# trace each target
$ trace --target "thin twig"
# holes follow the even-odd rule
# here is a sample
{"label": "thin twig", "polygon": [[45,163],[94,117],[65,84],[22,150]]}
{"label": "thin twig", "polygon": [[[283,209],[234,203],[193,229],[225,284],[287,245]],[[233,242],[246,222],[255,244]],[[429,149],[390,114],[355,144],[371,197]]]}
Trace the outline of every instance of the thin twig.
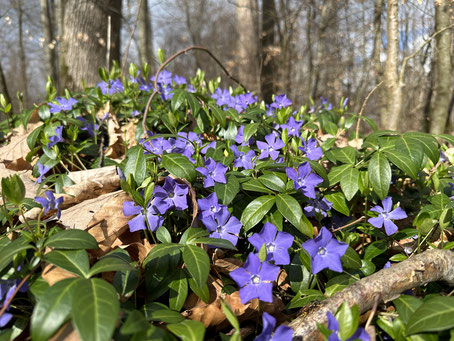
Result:
{"label": "thin twig", "polygon": [[21,288],[25,283],[33,272],[34,270],[33,271],[26,275],[24,278],[16,288],[13,293],[8,300],[4,303],[2,308],[0,311],[0,318],[1,318],[8,307],[13,299]]}
{"label": "thin twig", "polygon": [[102,134],[99,149],[99,159],[97,167],[100,168],[102,167],[103,160],[104,154],[104,149],[103,151],[104,145],[104,137]]}
{"label": "thin twig", "polygon": [[368,318],[365,327],[366,332],[371,323],[376,312],[378,305],[379,301],[380,303],[381,297],[380,299],[381,295],[379,294],[375,296],[374,304],[371,312]]}
{"label": "thin twig", "polygon": [[142,124],[143,129],[146,137],[149,138],[148,133],[146,127],[146,121],[149,109],[151,102],[155,95],[159,92],[157,84],[158,82],[158,77],[161,71],[172,61],[177,57],[182,54],[186,54],[189,50],[198,50],[206,52],[221,68],[228,78],[238,84],[246,91],[247,91],[246,87],[238,80],[232,76],[229,72],[219,60],[220,59],[216,58],[210,50],[202,46],[191,46],[177,52],[166,60],[158,69],[155,75],[154,85],[154,89],[155,89],[148,99],[145,109]]}
{"label": "thin twig", "polygon": [[134,33],[136,29],[137,24],[139,17],[140,12],[142,3],[142,0],[140,0],[138,6],[137,11],[136,18],[134,22],[133,28],[129,37],[125,52],[123,59],[123,65],[122,63],[121,73],[120,77],[122,77],[124,73],[124,69],[127,61],[129,50]]}
{"label": "thin twig", "polygon": [[369,93],[366,97],[363,103],[358,116],[356,128],[355,140],[356,144],[356,148],[359,149],[358,146],[359,146],[358,142],[359,130],[361,118],[363,114],[364,110],[368,100],[375,90],[382,85],[384,81],[382,81],[374,87]]}
{"label": "thin twig", "polygon": [[358,223],[362,221],[363,219],[364,221],[365,216],[361,216],[361,217],[354,221],[338,228],[333,230],[332,231],[332,232],[336,232],[348,227],[349,227]]}

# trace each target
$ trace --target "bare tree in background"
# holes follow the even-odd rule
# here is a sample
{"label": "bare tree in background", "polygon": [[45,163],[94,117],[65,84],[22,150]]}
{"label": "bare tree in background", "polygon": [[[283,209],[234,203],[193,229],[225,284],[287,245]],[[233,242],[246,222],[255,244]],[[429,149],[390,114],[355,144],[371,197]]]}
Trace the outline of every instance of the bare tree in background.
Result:
{"label": "bare tree in background", "polygon": [[150,64],[153,59],[153,54],[152,31],[152,24],[151,19],[148,2],[147,0],[142,0],[141,8],[139,13],[138,26],[138,41],[139,39],[138,49],[140,61],[141,64],[148,63]]}
{"label": "bare tree in background", "polygon": [[259,91],[258,80],[258,26],[257,28],[258,5],[257,0],[237,0],[237,6],[236,10],[238,35],[237,46],[237,53],[238,73],[240,78],[247,88],[252,91]]}
{"label": "bare tree in background", "polygon": [[[436,82],[434,88],[434,92],[432,100],[432,105],[430,113],[430,133],[440,134],[445,132],[448,119],[452,88],[452,62],[451,55],[452,31],[448,29],[441,33],[436,38]],[[450,13],[450,0],[439,0],[435,8],[435,31],[437,32],[447,27],[451,24]]]}
{"label": "bare tree in background", "polygon": [[50,75],[53,80],[56,85],[58,81],[58,60],[56,48],[56,43],[54,35],[56,31],[55,23],[53,21],[52,8],[51,4],[52,0],[40,0],[41,12],[41,21],[44,39],[44,51],[46,58],[47,67],[47,71]]}
{"label": "bare tree in background", "polygon": [[28,93],[27,88],[28,84],[27,77],[27,63],[24,46],[23,20],[24,14],[22,0],[16,0],[16,8],[18,12],[18,34],[19,56],[19,61],[21,84],[21,89],[23,96],[23,102],[26,103],[28,98]]}
{"label": "bare tree in background", "polygon": [[262,98],[267,102],[272,102],[272,96],[276,90],[276,60],[281,50],[275,45],[275,30],[277,22],[277,14],[274,0],[262,0],[262,18],[261,54],[261,73],[260,77]]}

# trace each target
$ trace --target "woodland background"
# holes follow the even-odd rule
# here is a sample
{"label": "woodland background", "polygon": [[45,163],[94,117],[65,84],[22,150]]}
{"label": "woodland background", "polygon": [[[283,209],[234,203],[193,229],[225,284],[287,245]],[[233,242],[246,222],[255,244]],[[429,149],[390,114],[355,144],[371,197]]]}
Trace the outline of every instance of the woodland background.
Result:
{"label": "woodland background", "polygon": [[[22,107],[28,108],[45,98],[46,77],[50,74],[60,93],[67,87],[72,90],[80,89],[83,79],[88,87],[99,82],[97,67],[112,65],[112,61],[141,63],[148,62],[154,71],[159,64],[155,53],[160,46],[168,56],[189,45],[201,45],[209,48],[230,71],[261,98],[270,103],[272,94],[284,93],[298,106],[312,99],[318,106],[321,96],[337,104],[343,96],[349,98],[349,112],[359,112],[364,99],[377,85],[381,84],[369,99],[364,114],[373,119],[384,129],[425,131],[438,133],[454,131],[453,61],[453,1],[447,0],[204,0],[0,0],[0,90],[13,104],[13,112],[19,112]],[[208,80],[222,74],[220,68],[202,52],[191,52],[170,64],[169,71],[187,77],[193,76],[198,68],[205,70]],[[134,34],[129,50],[126,44],[133,30]]]}

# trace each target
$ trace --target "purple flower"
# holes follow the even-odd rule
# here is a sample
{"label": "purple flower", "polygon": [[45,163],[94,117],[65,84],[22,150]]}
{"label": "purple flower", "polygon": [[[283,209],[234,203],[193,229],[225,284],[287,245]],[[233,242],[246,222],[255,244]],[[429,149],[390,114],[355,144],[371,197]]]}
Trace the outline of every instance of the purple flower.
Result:
{"label": "purple flower", "polygon": [[285,325],[279,325],[273,333],[276,323],[276,319],[268,313],[264,312],[262,316],[263,328],[262,333],[257,336],[253,341],[291,341],[293,334],[293,330],[289,327]]}
{"label": "purple flower", "polygon": [[386,234],[389,236],[395,233],[398,229],[391,219],[398,220],[403,219],[408,217],[405,212],[402,208],[398,207],[392,211],[392,201],[391,197],[387,197],[382,200],[383,208],[377,205],[369,210],[379,213],[378,217],[369,218],[368,221],[371,225],[377,228],[380,228],[384,226]]}
{"label": "purple flower", "polygon": [[272,160],[276,160],[279,155],[279,150],[285,146],[284,142],[278,138],[277,138],[275,134],[271,133],[271,134],[265,136],[265,138],[266,142],[258,141],[256,143],[261,152],[260,156],[257,158],[261,160],[270,156]]}
{"label": "purple flower", "polygon": [[266,113],[265,113],[267,117],[275,115],[274,114],[274,108],[267,104],[265,106]]}
{"label": "purple flower", "polygon": [[213,148],[211,149],[216,149],[216,141],[212,141],[200,150],[200,153],[205,155],[207,153],[208,149]]}
{"label": "purple flower", "polygon": [[249,140],[248,143],[245,143],[244,138],[243,131],[244,133],[244,125],[242,125],[238,130],[237,136],[236,136],[234,140],[239,144],[242,146],[245,146],[249,144],[249,145],[253,143],[253,141],[252,136]]}
{"label": "purple flower", "polygon": [[[7,301],[9,301],[21,280],[17,279],[18,280],[0,280],[0,303],[1,303],[0,307],[3,308]],[[10,306],[9,304],[6,310],[0,318],[0,328],[5,327],[10,321],[14,316],[9,312]],[[26,292],[28,289],[28,285],[26,282],[19,290],[19,292]]]}
{"label": "purple flower", "polygon": [[383,268],[383,269],[390,268],[391,267],[391,263],[389,261],[387,262],[386,262]]}
{"label": "purple flower", "polygon": [[324,217],[328,217],[327,216],[326,212],[330,211],[333,204],[324,198],[317,198],[313,199],[309,200],[308,204],[309,205],[304,208],[305,214],[308,217],[314,217],[317,215],[315,214],[320,214]]}
{"label": "purple flower", "polygon": [[[167,70],[164,70],[159,73],[157,83],[168,86],[172,85],[172,74],[171,72]],[[151,76],[151,81],[155,82],[155,76]]]}
{"label": "purple flower", "polygon": [[52,148],[53,146],[59,142],[61,142],[63,141],[62,134],[63,126],[57,126],[55,130],[55,135],[50,136],[49,139],[50,142],[46,145],[48,149]]}
{"label": "purple flower", "polygon": [[262,301],[271,303],[273,301],[272,292],[273,283],[271,283],[277,279],[280,267],[272,265],[267,262],[261,263],[259,257],[252,253],[250,253],[243,267],[233,270],[230,275],[240,287],[239,294],[242,303],[245,304],[251,300],[257,298]]}
{"label": "purple flower", "polygon": [[146,80],[142,77],[138,79],[139,84],[138,89],[144,91],[149,92],[153,90],[153,84],[151,83],[146,82]]}
{"label": "purple flower", "polygon": [[230,94],[230,92],[226,89],[222,90],[219,88],[217,88],[213,94],[212,93],[211,97],[216,100],[216,104],[219,106],[226,105],[230,105],[234,99],[233,98]]}
{"label": "purple flower", "polygon": [[279,109],[287,107],[291,105],[292,103],[287,97],[285,94],[281,94],[283,95],[275,96],[274,97],[274,103],[273,103],[269,106],[272,108]]}
{"label": "purple flower", "polygon": [[163,86],[162,83],[158,83],[159,92],[162,100],[165,101],[166,101],[172,98],[174,94],[172,91],[173,89],[168,85]]}
{"label": "purple flower", "polygon": [[197,92],[196,91],[192,84],[189,84],[187,87],[187,91],[193,93]]}
{"label": "purple flower", "polygon": [[311,172],[311,168],[309,162],[304,162],[298,166],[298,171],[292,168],[286,168],[286,173],[289,179],[294,180],[294,186],[295,190],[300,189],[304,195],[310,198],[314,199],[316,198],[315,193],[315,186],[324,181],[321,177]]}
{"label": "purple flower", "polygon": [[205,167],[197,167],[196,170],[204,176],[204,188],[210,187],[214,186],[214,182],[222,183],[226,184],[225,174],[228,168],[220,162],[219,163],[215,162],[210,156],[205,162]]}
{"label": "purple flower", "polygon": [[46,173],[51,169],[51,167],[47,167],[43,165],[39,162],[36,164],[38,165],[38,169],[39,177],[37,179],[35,183],[42,183],[43,178]]}
{"label": "purple flower", "polygon": [[267,261],[273,261],[277,265],[286,265],[290,263],[290,260],[288,252],[288,248],[290,248],[293,243],[294,237],[286,232],[277,231],[276,226],[270,223],[265,223],[262,229],[259,233],[255,233],[247,239],[254,247],[258,252],[264,244],[266,245],[267,255]]}
{"label": "purple flower", "polygon": [[43,206],[45,215],[49,210],[57,209],[57,218],[60,218],[61,214],[61,210],[59,206],[63,203],[63,197],[58,197],[60,198],[55,199],[54,194],[50,191],[46,191],[45,193],[48,199],[47,199],[43,197],[35,197],[34,200],[42,205]]}
{"label": "purple flower", "polygon": [[218,203],[218,199],[216,193],[214,192],[202,199],[198,199],[197,201],[200,212],[201,210],[200,215],[201,219],[208,217],[212,217],[221,210],[224,206]]}
{"label": "purple flower", "polygon": [[[337,320],[331,312],[327,312],[328,325],[328,329],[334,332],[329,336],[328,341],[339,341],[343,340],[339,337],[339,325]],[[369,335],[367,333],[364,328],[358,328],[355,332],[350,338],[346,339],[346,341],[351,341],[359,339],[363,341],[369,341],[370,339]]]}
{"label": "purple flower", "polygon": [[187,195],[189,190],[187,184],[181,184],[177,183],[174,179],[168,176],[166,178],[163,186],[155,186],[154,190],[154,194],[156,199],[154,203],[159,213],[163,214],[170,209],[175,209],[180,211],[188,208],[187,201]]}
{"label": "purple flower", "polygon": [[350,98],[345,98],[342,104],[342,108],[345,109],[348,103],[349,99]]}
{"label": "purple flower", "polygon": [[229,241],[235,246],[238,240],[238,234],[241,230],[242,224],[235,216],[231,216],[226,206],[222,206],[218,212],[213,215],[207,216],[201,219],[208,231],[211,232],[210,237],[224,239]]}
{"label": "purple flower", "polygon": [[131,116],[134,117],[135,117],[141,114],[141,112],[137,110],[135,110],[131,112]]}
{"label": "purple flower", "polygon": [[153,139],[143,142],[144,140],[140,142],[142,145],[144,149],[144,153],[148,154],[151,153],[157,155],[161,155],[163,152],[171,147],[170,143],[168,141],[161,137]]}
{"label": "purple flower", "polygon": [[302,138],[302,142],[303,146],[298,148],[306,155],[306,157],[310,160],[319,160],[323,155],[322,149],[321,148],[317,146],[317,142],[316,139],[312,138],[310,139],[309,139],[307,143]]}
{"label": "purple flower", "polygon": [[288,133],[288,136],[299,136],[300,134],[300,130],[303,124],[303,122],[301,121],[296,121],[292,115],[287,121],[286,124],[283,124],[279,127],[282,129],[286,128]]}
{"label": "purple flower", "polygon": [[55,104],[50,102],[46,103],[50,106],[50,113],[58,113],[62,111],[67,111],[72,109],[73,105],[74,105],[79,102],[78,101],[72,98],[66,99],[63,97],[57,97],[57,102],[60,104]]}
{"label": "purple flower", "polygon": [[253,169],[255,166],[255,159],[256,155],[254,151],[250,150],[246,153],[238,150],[237,146],[233,145],[229,147],[232,151],[235,157],[234,163],[234,167],[242,167],[246,169]]}
{"label": "purple flower", "polygon": [[249,92],[245,94],[241,94],[236,97],[236,103],[242,110],[246,110],[248,106],[256,103],[258,98],[254,97],[252,92]]}
{"label": "purple flower", "polygon": [[183,85],[187,83],[185,78],[181,76],[175,75],[173,78],[173,80],[176,86],[177,85]]}
{"label": "purple flower", "polygon": [[[123,202],[123,212],[125,216],[138,215],[128,222],[130,231],[133,232],[147,229],[145,218],[145,209],[139,205],[135,205],[133,201]],[[146,209],[146,218],[148,222],[151,232],[155,231],[159,227],[163,225],[164,219],[159,213],[155,204],[150,201]]]}
{"label": "purple flower", "polygon": [[87,132],[90,136],[94,137],[94,133],[96,129],[97,131],[99,127],[98,124],[95,124],[91,122],[88,122],[84,117],[81,116],[76,118],[81,121],[83,124],[84,125],[80,128],[79,129]]}
{"label": "purple flower", "polygon": [[125,91],[122,83],[119,78],[114,80],[108,80],[108,82],[103,81],[98,83],[97,85],[101,90],[102,94],[104,95],[108,94],[111,95]]}
{"label": "purple flower", "polygon": [[326,227],[322,227],[319,234],[315,239],[311,239],[303,243],[302,246],[307,252],[311,258],[312,273],[315,274],[328,267],[331,271],[342,272],[342,267],[340,259],[345,253],[348,247],[347,243],[340,242],[330,233]]}

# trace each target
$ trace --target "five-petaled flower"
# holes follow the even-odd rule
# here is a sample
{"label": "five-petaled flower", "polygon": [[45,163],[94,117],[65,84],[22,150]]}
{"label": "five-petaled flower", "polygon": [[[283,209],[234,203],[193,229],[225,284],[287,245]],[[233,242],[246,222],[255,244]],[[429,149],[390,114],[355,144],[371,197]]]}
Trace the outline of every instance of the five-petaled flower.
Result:
{"label": "five-petaled flower", "polygon": [[280,94],[282,95],[274,96],[274,103],[271,104],[270,107],[275,109],[279,109],[287,107],[291,105],[292,103],[287,97],[285,94]]}
{"label": "five-petaled flower", "polygon": [[235,216],[231,216],[226,206],[222,206],[218,212],[211,216],[202,217],[202,221],[207,228],[208,231],[211,232],[210,237],[224,239],[229,241],[235,246],[238,240],[238,234],[241,230],[242,224]]}
{"label": "five-petaled flower", "polygon": [[37,162],[39,177],[37,178],[35,183],[42,183],[43,178],[46,173],[52,168],[50,167],[45,166],[39,162]]}
{"label": "five-petaled flower", "polygon": [[[328,329],[332,331],[328,339],[328,341],[340,341],[342,340],[339,335],[339,324],[337,320],[334,315],[330,312],[327,312],[328,328]],[[360,340],[365,341],[369,341],[370,337],[368,333],[366,332],[364,328],[358,328],[352,336],[345,340],[346,341]]]}
{"label": "five-petaled flower", "polygon": [[152,232],[162,225],[164,221],[163,217],[159,215],[159,213],[156,207],[151,200],[147,205],[146,210],[142,207],[138,205],[135,205],[133,201],[123,202],[123,212],[125,216],[138,215],[128,222],[130,231],[133,232],[147,229],[146,222],[148,222],[149,228]]}
{"label": "five-petaled flower", "polygon": [[45,193],[48,199],[47,199],[43,197],[35,197],[34,200],[39,203],[41,204],[44,209],[44,214],[45,214],[50,210],[56,209],[57,211],[57,218],[60,218],[61,214],[61,211],[60,206],[63,202],[63,197],[60,197],[56,199],[55,198],[54,194],[50,191],[46,191]]}
{"label": "five-petaled flower", "polygon": [[277,265],[286,265],[290,263],[290,258],[288,252],[288,248],[290,248],[293,242],[294,238],[292,235],[286,232],[277,231],[276,226],[270,223],[265,223],[262,229],[259,233],[256,233],[249,237],[248,240],[255,248],[258,252],[264,244],[266,245],[267,257],[266,261],[273,261]]}
{"label": "five-petaled flower", "polygon": [[187,199],[187,195],[189,190],[187,184],[181,184],[177,183],[174,179],[170,177],[166,177],[163,186],[155,186],[154,190],[154,194],[155,198],[154,204],[157,210],[162,214],[166,213],[170,209],[175,209],[180,211],[188,208]]}
{"label": "five-petaled flower", "polygon": [[57,97],[56,99],[58,103],[59,104],[55,104],[50,102],[46,103],[50,106],[50,113],[58,113],[62,111],[67,111],[72,109],[72,108],[78,101],[72,98],[67,99],[63,97]]}
{"label": "five-petaled flower", "polygon": [[317,215],[315,214],[319,214],[324,217],[328,217],[326,212],[330,211],[333,204],[323,197],[321,198],[316,197],[315,199],[312,199],[308,201],[308,205],[304,208],[305,214],[308,217],[313,217]]}
{"label": "five-petaled flower", "polygon": [[288,136],[299,136],[300,134],[300,130],[303,124],[303,122],[301,121],[296,121],[294,117],[292,116],[287,120],[286,124],[283,124],[279,127],[283,129],[286,128],[288,133]]}
{"label": "five-petaled flower", "polygon": [[326,268],[338,272],[343,272],[340,259],[345,253],[348,247],[347,243],[340,242],[330,233],[326,227],[322,227],[319,234],[315,239],[311,239],[303,243],[302,246],[311,257],[311,261],[312,273],[315,274]]}
{"label": "five-petaled flower", "polygon": [[368,222],[376,228],[381,228],[384,224],[385,231],[388,236],[394,234],[398,229],[391,219],[397,220],[407,218],[405,211],[401,208],[397,207],[392,211],[392,201],[391,197],[387,197],[382,200],[383,207],[378,206],[378,205],[370,209],[370,211],[378,212],[378,217],[369,218]]}
{"label": "five-petaled flower", "polygon": [[215,162],[210,156],[205,162],[205,167],[197,167],[196,170],[204,176],[204,188],[210,187],[214,186],[215,181],[216,182],[225,184],[226,182],[225,174],[228,168],[220,162],[219,163]]}
{"label": "five-petaled flower", "polygon": [[262,316],[263,327],[262,332],[253,341],[291,341],[293,334],[293,330],[289,327],[285,325],[280,325],[274,330],[276,323],[276,319],[272,316],[265,311]]}
{"label": "five-petaled flower", "polygon": [[229,147],[232,151],[235,157],[234,162],[234,167],[241,167],[245,169],[253,169],[255,166],[255,159],[256,155],[254,151],[250,150],[246,153],[242,151],[239,151],[237,146],[233,145]]}
{"label": "five-petaled flower", "polygon": [[51,148],[59,142],[62,142],[63,140],[62,134],[63,126],[57,126],[55,130],[55,135],[50,136],[49,139],[50,142],[47,143],[47,148],[49,149]]}
{"label": "five-petaled flower", "polygon": [[304,162],[298,166],[298,171],[292,168],[286,168],[286,173],[289,179],[294,180],[294,187],[296,190],[300,189],[304,195],[310,198],[315,199],[315,186],[324,181],[320,176],[319,176],[311,172],[311,168],[309,162]]}
{"label": "five-petaled flower", "polygon": [[273,161],[277,159],[279,155],[279,150],[285,146],[285,143],[276,136],[276,135],[272,133],[270,134],[265,136],[265,138],[266,142],[258,141],[256,142],[257,146],[260,150],[261,153],[258,158],[260,160],[266,158],[270,156]]}
{"label": "five-petaled flower", "polygon": [[250,253],[243,267],[233,270],[230,275],[240,287],[239,294],[242,303],[245,304],[251,300],[257,298],[262,301],[271,303],[273,301],[272,292],[273,283],[277,278],[280,268],[267,262],[261,263],[259,258],[256,254]]}
{"label": "five-petaled flower", "polygon": [[108,80],[108,82],[102,81],[97,84],[97,85],[101,90],[102,94],[104,95],[108,94],[111,95],[125,91],[122,83],[120,79],[116,79],[114,80]]}
{"label": "five-petaled flower", "polygon": [[318,160],[323,156],[323,152],[321,148],[317,146],[317,142],[316,139],[312,138],[307,141],[307,144],[302,138],[302,142],[303,146],[298,148],[306,155],[306,157],[310,160]]}
{"label": "five-petaled flower", "polygon": [[208,217],[212,217],[222,209],[223,205],[219,204],[217,196],[215,192],[214,192],[204,198],[200,199],[197,200],[197,201],[200,212],[199,214],[201,219],[204,218]]}

